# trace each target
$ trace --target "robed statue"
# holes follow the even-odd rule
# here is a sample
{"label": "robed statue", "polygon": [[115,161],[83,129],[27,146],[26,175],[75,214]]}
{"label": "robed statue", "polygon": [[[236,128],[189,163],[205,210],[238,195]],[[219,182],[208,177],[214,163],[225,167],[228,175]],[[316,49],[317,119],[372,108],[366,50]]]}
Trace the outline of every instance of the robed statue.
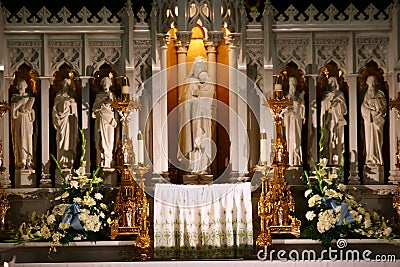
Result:
{"label": "robed statue", "polygon": [[27,83],[24,79],[20,79],[17,85],[19,93],[12,96],[11,103],[11,127],[12,139],[15,162],[16,169],[32,169],[33,149],[33,123],[35,120],[35,113],[33,106],[35,98],[30,96],[25,92],[28,87]]}
{"label": "robed statue", "polygon": [[206,70],[206,61],[204,57],[196,57],[189,75],[185,78],[183,90],[179,97],[179,124],[180,128],[178,153],[177,156],[178,160],[182,162],[182,166],[187,172],[197,174],[208,174],[213,157],[212,124],[213,122],[215,106],[214,101],[215,89]]}
{"label": "robed statue", "polygon": [[110,168],[112,163],[113,157],[113,153],[115,133],[115,129],[117,126],[117,120],[116,122],[114,111],[111,105],[114,99],[114,94],[109,90],[112,85],[112,81],[109,77],[105,77],[100,81],[100,85],[103,91],[99,92],[96,97],[93,107],[93,111],[92,116],[95,120],[95,125],[94,127],[95,131],[96,157],[98,166]]}
{"label": "robed statue", "polygon": [[77,104],[70,90],[71,83],[71,79],[68,77],[62,81],[62,89],[56,94],[52,111],[52,121],[56,131],[57,153],[57,160],[62,168],[72,168],[76,157],[77,144],[79,139],[78,120],[78,115]]}

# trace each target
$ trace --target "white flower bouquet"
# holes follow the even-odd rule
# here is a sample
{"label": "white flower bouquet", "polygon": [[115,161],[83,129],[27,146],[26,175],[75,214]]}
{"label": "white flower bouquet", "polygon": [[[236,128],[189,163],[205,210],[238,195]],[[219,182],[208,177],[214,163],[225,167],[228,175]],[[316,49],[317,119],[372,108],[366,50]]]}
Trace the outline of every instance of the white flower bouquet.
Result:
{"label": "white flower bouquet", "polygon": [[[332,168],[327,167],[327,158],[321,158],[318,163],[314,163],[314,169],[312,178],[306,171],[304,176],[308,187],[304,194],[307,200],[308,204],[302,231],[301,236],[318,240],[325,246],[329,246],[332,240],[347,237],[366,237],[392,239],[395,237],[386,219],[378,215],[375,211],[371,212],[365,210],[361,204],[356,201],[354,196],[346,192],[346,186],[342,183],[343,167],[339,168]],[[320,145],[320,153],[323,149],[322,145]],[[322,135],[320,144],[322,144]],[[344,162],[344,158],[342,158],[342,163]]]}
{"label": "white flower bouquet", "polygon": [[81,130],[82,142],[82,155],[79,169],[65,177],[56,159],[52,156],[63,179],[63,187],[59,196],[54,199],[55,204],[44,214],[38,215],[34,212],[29,222],[22,223],[18,230],[17,238],[22,242],[42,240],[50,241],[52,251],[56,250],[55,244],[67,244],[77,238],[84,238],[88,240],[95,241],[101,238],[105,238],[109,232],[109,226],[113,212],[112,202],[109,198],[111,196],[105,191],[102,183],[103,179],[97,176],[99,168],[95,170],[90,179],[85,173],[85,168],[86,164],[84,160],[86,141],[82,131]]}

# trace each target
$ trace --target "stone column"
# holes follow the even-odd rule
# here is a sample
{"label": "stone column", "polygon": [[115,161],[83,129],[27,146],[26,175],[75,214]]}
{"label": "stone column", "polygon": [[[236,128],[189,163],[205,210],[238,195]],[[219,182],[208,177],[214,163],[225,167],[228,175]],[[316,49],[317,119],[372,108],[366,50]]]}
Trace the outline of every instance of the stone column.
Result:
{"label": "stone column", "polygon": [[[2,151],[4,159],[3,166],[6,168],[4,173],[0,175],[0,183],[3,188],[10,188],[11,184],[9,172],[9,156],[10,152],[9,141],[9,112],[6,112],[0,120],[0,125],[2,125],[0,132],[0,141],[2,141]],[[0,72],[0,87],[1,85],[0,101],[5,101],[8,103],[9,96],[8,95],[8,91],[6,83],[4,76],[4,65],[3,68]]]}
{"label": "stone column", "polygon": [[52,182],[50,178],[50,161],[51,163],[50,154],[50,140],[49,131],[50,127],[53,127],[50,120],[49,120],[50,108],[48,104],[49,102],[49,94],[50,86],[52,82],[53,77],[38,77],[41,81],[41,103],[42,103],[40,112],[40,116],[43,118],[41,126],[40,133],[42,144],[41,148],[42,152],[42,170],[40,183],[40,187],[45,188],[52,187]]}
{"label": "stone column", "polygon": [[231,164],[231,177],[232,181],[238,177],[239,167],[239,152],[238,123],[238,78],[237,63],[238,57],[237,52],[238,48],[236,43],[234,41],[234,37],[228,37],[229,46],[228,50],[229,56],[229,117],[229,136],[231,140],[230,158]]}
{"label": "stone column", "polygon": [[357,127],[358,114],[357,113],[357,80],[358,74],[349,74],[347,77],[349,88],[350,88],[349,93],[349,102],[348,100],[349,105],[348,109],[349,119],[348,125],[349,133],[349,149],[348,153],[350,162],[350,175],[348,178],[348,184],[360,184],[360,179],[358,171],[358,140],[360,137],[359,129]]}
{"label": "stone column", "polygon": [[[306,81],[308,81],[309,95],[309,99],[308,108],[309,112],[308,125],[308,147],[309,145],[308,152],[303,157],[303,162],[307,162],[309,159],[313,158],[314,160],[318,160],[318,152],[319,148],[318,137],[318,133],[320,130],[318,127],[318,122],[320,118],[318,117],[317,98],[317,89],[316,89],[318,74],[310,74],[306,76]],[[310,167],[313,168],[313,167],[310,160]]]}
{"label": "stone column", "polygon": [[[396,111],[392,109],[389,110],[390,128],[390,138],[389,142],[394,145],[390,145],[390,160],[391,158],[390,167],[390,175],[388,179],[388,184],[400,184],[400,170],[396,166],[397,160],[396,156],[397,150],[397,138],[400,138],[400,115],[396,114]],[[389,84],[390,99],[397,99],[400,95],[400,82],[397,81],[397,76],[399,72],[394,72],[391,81],[392,81],[391,86]]]}
{"label": "stone column", "polygon": [[153,88],[152,92],[153,112],[152,111],[153,119],[153,179],[155,183],[161,181],[161,174],[168,172],[168,131],[166,123],[167,123],[167,79],[166,75],[167,59],[167,47],[168,41],[163,34],[162,36],[158,36],[159,48],[159,57],[157,61],[158,66],[153,64],[152,86]]}
{"label": "stone column", "polygon": [[90,99],[89,101],[90,93],[90,87],[89,82],[92,77],[88,76],[82,76],[80,77],[82,84],[82,112],[81,116],[82,120],[82,125],[80,125],[80,126],[84,133],[87,140],[86,147],[86,152],[84,160],[87,162],[85,171],[87,172],[85,173],[90,173],[90,154],[91,150],[90,143],[91,136],[90,127],[91,114]]}

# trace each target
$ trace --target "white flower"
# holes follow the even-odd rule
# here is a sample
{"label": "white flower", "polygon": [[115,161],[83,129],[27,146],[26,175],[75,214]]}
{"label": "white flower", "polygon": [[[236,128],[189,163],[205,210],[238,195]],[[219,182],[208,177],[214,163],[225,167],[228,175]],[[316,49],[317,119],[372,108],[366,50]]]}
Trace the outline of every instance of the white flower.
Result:
{"label": "white flower", "polygon": [[50,238],[51,234],[50,230],[49,229],[46,225],[44,225],[41,230],[41,235],[46,239]]}
{"label": "white flower", "polygon": [[329,175],[329,179],[334,180],[332,179],[337,179],[338,177],[339,176],[335,173]]}
{"label": "white flower", "polygon": [[342,191],[342,192],[346,190],[346,186],[344,184],[340,183],[340,185],[339,183],[337,187],[338,189],[338,190]]}
{"label": "white flower", "polygon": [[100,203],[100,207],[104,210],[107,211],[108,210],[107,206],[103,203]]}
{"label": "white flower", "polygon": [[48,225],[49,225],[53,224],[56,220],[55,216],[53,214],[49,214],[51,215],[47,216],[46,221]]}
{"label": "white flower", "polygon": [[334,197],[337,193],[335,190],[331,189],[327,189],[325,192],[325,194],[326,196],[332,198],[330,197]]}
{"label": "white flower", "polygon": [[306,198],[312,193],[312,189],[309,189],[305,191],[304,195]]}
{"label": "white flower", "polygon": [[78,178],[79,186],[82,187],[88,183],[89,181],[88,177],[86,176],[78,176]]}
{"label": "white flower", "polygon": [[78,181],[72,180],[70,183],[70,187],[73,188],[78,189],[79,185],[78,186]]}
{"label": "white flower", "polygon": [[53,209],[52,213],[56,216],[60,216],[60,215],[64,214],[65,208],[69,205],[67,204],[58,204],[60,205],[56,205]]}
{"label": "white flower", "polygon": [[81,204],[82,200],[80,197],[75,197],[74,199],[73,197],[73,202],[76,203]]}
{"label": "white flower", "polygon": [[383,233],[383,235],[388,236],[392,233],[392,228],[391,227],[387,227],[387,229],[386,227]]}
{"label": "white flower", "polygon": [[83,204],[88,206],[90,207],[96,205],[96,202],[92,197],[88,196],[84,196]]}
{"label": "white flower", "polygon": [[365,214],[365,209],[361,207],[358,207],[357,210],[359,213],[364,214]]}
{"label": "white flower", "polygon": [[326,158],[321,158],[319,164],[320,162],[320,166],[323,168],[325,168],[328,162],[328,159]]}
{"label": "white flower", "polygon": [[321,198],[322,200],[321,196],[317,195],[315,195],[311,197],[308,201],[308,206],[311,207],[315,206],[316,204],[320,204],[321,202]]}
{"label": "white flower", "polygon": [[59,228],[64,230],[69,228],[71,225],[70,223],[60,223],[59,226]]}
{"label": "white flower", "polygon": [[108,218],[107,221],[108,224],[110,225],[113,221],[112,222],[111,218]]}
{"label": "white flower", "polygon": [[79,175],[77,176],[84,176],[85,174],[85,169],[82,165],[81,167],[79,167],[76,173]]}
{"label": "white flower", "polygon": [[61,195],[62,200],[63,199],[64,199],[68,197],[69,196],[69,192],[67,191],[65,192]]}
{"label": "white flower", "polygon": [[100,212],[99,216],[104,219],[105,218],[105,214],[102,212]]}
{"label": "white flower", "polygon": [[311,221],[312,220],[314,219],[316,215],[315,215],[314,211],[308,211],[305,216],[307,220]]}
{"label": "white flower", "polygon": [[337,219],[332,209],[330,209],[322,212],[318,214],[317,230],[321,233],[323,233],[327,231],[332,228],[335,224],[337,220]]}
{"label": "white flower", "polygon": [[364,226],[367,230],[370,226],[371,228],[371,221],[369,216],[365,216],[364,225]]}
{"label": "white flower", "polygon": [[330,178],[326,178],[328,179],[323,179],[323,181],[329,185],[332,185],[333,182],[332,181]]}
{"label": "white flower", "polygon": [[98,200],[101,200],[103,197],[104,196],[100,193],[95,193],[95,194],[94,198]]}

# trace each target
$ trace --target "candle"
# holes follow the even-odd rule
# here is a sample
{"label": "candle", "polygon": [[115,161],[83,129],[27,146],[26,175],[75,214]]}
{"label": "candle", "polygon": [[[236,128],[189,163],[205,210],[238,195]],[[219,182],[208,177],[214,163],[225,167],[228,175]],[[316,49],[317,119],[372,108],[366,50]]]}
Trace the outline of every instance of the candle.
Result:
{"label": "candle", "polygon": [[122,86],[121,90],[122,88],[122,94],[129,94],[129,88],[130,90],[129,86]]}
{"label": "candle", "polygon": [[261,164],[262,164],[266,163],[267,159],[267,136],[265,130],[264,128],[260,134],[260,158]]}
{"label": "candle", "polygon": [[277,91],[282,91],[282,84],[278,84],[278,83],[274,85],[274,90]]}
{"label": "candle", "polygon": [[137,136],[138,146],[138,164],[144,164],[144,142],[142,134],[140,130],[139,131]]}

